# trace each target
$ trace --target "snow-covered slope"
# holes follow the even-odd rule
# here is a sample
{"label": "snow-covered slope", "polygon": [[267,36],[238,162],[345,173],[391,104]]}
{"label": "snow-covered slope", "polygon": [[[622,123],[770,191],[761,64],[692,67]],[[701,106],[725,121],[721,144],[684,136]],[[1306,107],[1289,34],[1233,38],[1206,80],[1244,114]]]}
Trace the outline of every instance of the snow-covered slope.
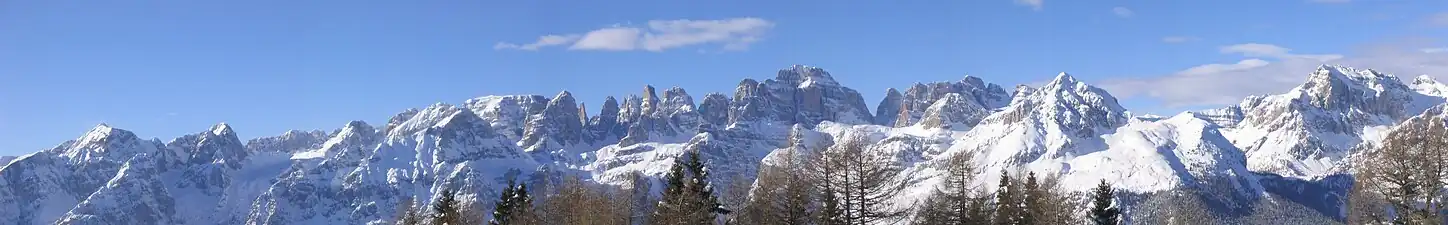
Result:
{"label": "snow-covered slope", "polygon": [[1424,76],[1407,85],[1390,75],[1340,66],[1320,66],[1303,85],[1284,94],[1248,98],[1237,106],[1168,116],[1133,116],[1108,93],[1064,73],[1040,87],[1016,86],[1013,91],[971,76],[960,81],[916,84],[902,92],[890,88],[873,115],[858,92],[843,85],[822,68],[798,65],[779,70],[771,80],[743,79],[731,93],[708,93],[698,100],[678,86],[659,91],[646,85],[640,93],[603,99],[597,115],[588,115],[584,103],[565,90],[549,98],[542,95],[487,96],[465,100],[456,106],[442,103],[400,111],[379,127],[353,120],[332,131],[295,131],[241,142],[227,123],[167,142],[140,139],[133,133],[102,124],[73,141],[14,159],[0,169],[0,221],[22,224],[388,224],[402,207],[427,207],[441,189],[454,189],[465,195],[462,200],[487,210],[500,184],[511,178],[535,184],[550,184],[569,174],[602,184],[624,185],[633,173],[658,178],[686,151],[702,152],[716,185],[738,179],[753,179],[759,167],[783,155],[823,150],[845,138],[864,138],[872,147],[866,152],[903,168],[896,178],[910,188],[897,200],[904,205],[922,199],[938,182],[944,158],[969,153],[981,168],[980,184],[989,189],[1001,170],[1060,175],[1066,187],[1084,191],[1102,178],[1133,194],[1188,188],[1208,191],[1220,201],[1252,202],[1279,195],[1325,213],[1336,210],[1333,199],[1305,194],[1282,195],[1293,190],[1320,190],[1312,193],[1336,193],[1345,157],[1379,140],[1386,129],[1443,101],[1448,87]]}
{"label": "snow-covered slope", "polygon": [[1444,86],[1426,77],[1420,77],[1410,86],[1401,82],[1397,77],[1372,70],[1361,70],[1344,66],[1322,65],[1310,74],[1305,83],[1283,94],[1249,97],[1239,105],[1205,113],[1217,123],[1229,128],[1223,130],[1233,142],[1247,153],[1249,167],[1254,171],[1269,172],[1286,176],[1319,176],[1339,172],[1333,171],[1352,150],[1362,144],[1370,144],[1381,138],[1382,130],[1444,101]]}
{"label": "snow-covered slope", "polygon": [[0,167],[2,167],[10,162],[14,160],[19,157],[13,156],[0,156]]}

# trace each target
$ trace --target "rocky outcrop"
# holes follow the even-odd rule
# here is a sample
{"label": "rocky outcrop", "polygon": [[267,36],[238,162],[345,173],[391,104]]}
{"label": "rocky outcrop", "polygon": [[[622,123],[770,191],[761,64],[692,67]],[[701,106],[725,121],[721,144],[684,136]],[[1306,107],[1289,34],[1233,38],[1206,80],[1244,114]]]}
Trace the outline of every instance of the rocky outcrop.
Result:
{"label": "rocky outcrop", "polygon": [[1249,97],[1237,106],[1243,116],[1234,128],[1230,130],[1232,140],[1247,153],[1250,168],[1255,171],[1270,172],[1287,176],[1313,176],[1331,173],[1353,149],[1381,137],[1365,137],[1367,128],[1392,125],[1444,101],[1443,96],[1433,95],[1437,81],[1415,79],[1415,86],[1405,85],[1394,76],[1371,70],[1360,70],[1344,66],[1322,65],[1309,75],[1306,82],[1284,94]]}
{"label": "rocky outcrop", "polygon": [[718,127],[726,125],[729,121],[729,113],[731,102],[729,97],[719,93],[710,93],[704,97],[703,101],[699,104],[698,111],[702,122],[706,125]]}
{"label": "rocky outcrop", "polygon": [[[998,85],[985,82],[978,77],[968,76],[960,81],[954,82],[940,82],[924,84],[918,83],[907,89],[903,96],[898,97],[899,106],[890,110],[896,114],[893,121],[881,124],[897,127],[915,125],[920,121],[925,112],[932,104],[950,94],[960,95],[965,101],[982,107],[988,110],[998,109],[1007,106],[1013,97]],[[877,114],[882,114],[886,111],[877,111]],[[891,99],[887,94],[886,100]]]}
{"label": "rocky outcrop", "polygon": [[614,142],[626,135],[626,127],[620,123],[621,114],[619,104],[614,97],[610,96],[605,99],[599,114],[589,119],[586,125],[586,131],[589,141],[597,143],[603,143]]}
{"label": "rocky outcrop", "polygon": [[463,105],[477,115],[487,121],[501,134],[515,141],[522,139],[528,122],[531,116],[542,113],[551,100],[541,95],[508,95],[506,96],[487,96],[467,100]]}
{"label": "rocky outcrop", "polygon": [[330,135],[326,132],[319,130],[308,131],[290,130],[278,136],[256,138],[246,141],[245,148],[248,153],[294,153],[318,149],[321,145]]}
{"label": "rocky outcrop", "polygon": [[550,101],[541,113],[530,116],[524,130],[523,138],[518,144],[530,152],[543,151],[555,151],[573,145],[582,144],[584,140],[583,135],[583,126],[576,103],[571,93],[565,91],[560,93]]}
{"label": "rocky outcrop", "polygon": [[901,110],[903,108],[903,97],[900,92],[893,88],[889,88],[886,92],[885,96],[877,106],[875,113],[874,124],[894,127],[898,117],[902,114]]}
{"label": "rocky outcrop", "polygon": [[989,115],[990,111],[957,93],[950,93],[938,100],[925,111],[919,125],[926,128],[941,128],[967,130],[975,125],[982,119]]}

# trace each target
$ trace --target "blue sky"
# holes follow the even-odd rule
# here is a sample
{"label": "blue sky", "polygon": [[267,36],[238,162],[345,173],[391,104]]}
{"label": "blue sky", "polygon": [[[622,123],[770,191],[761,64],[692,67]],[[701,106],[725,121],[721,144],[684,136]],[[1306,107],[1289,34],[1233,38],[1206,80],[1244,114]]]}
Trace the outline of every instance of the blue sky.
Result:
{"label": "blue sky", "polygon": [[[1168,114],[1187,109],[1221,106],[1247,95],[1286,91],[1318,63],[1343,63],[1403,74],[1448,72],[1440,44],[1448,29],[1448,1],[1255,1],[1069,1],[1055,0],[939,1],[902,3],[818,1],[732,1],[728,3],[681,1],[434,1],[423,3],[392,3],[385,1],[86,1],[0,1],[0,155],[17,155],[52,147],[102,122],[164,141],[227,121],[245,138],[276,135],[290,129],[334,129],[353,119],[378,124],[403,109],[496,94],[553,94],[567,89],[593,107],[606,96],[640,93],[644,84],[684,87],[697,98],[709,92],[728,92],[743,78],[770,79],[776,70],[796,63],[824,67],[841,82],[862,92],[872,108],[888,87],[902,88],[914,82],[957,80],[968,73],[1005,86],[1045,81],[1063,70],[1112,91],[1133,111]],[[1209,84],[1190,82],[1199,77],[1223,77]]]}

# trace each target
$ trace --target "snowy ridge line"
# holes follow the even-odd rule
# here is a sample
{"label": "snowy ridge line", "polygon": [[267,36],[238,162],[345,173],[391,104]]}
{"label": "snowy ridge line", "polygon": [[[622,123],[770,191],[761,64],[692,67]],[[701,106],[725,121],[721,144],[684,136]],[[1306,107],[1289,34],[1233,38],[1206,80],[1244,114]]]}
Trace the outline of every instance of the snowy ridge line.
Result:
{"label": "snowy ridge line", "polygon": [[[858,92],[841,84],[822,68],[798,65],[779,70],[773,80],[743,79],[732,94],[710,93],[698,102],[682,88],[674,87],[659,92],[647,85],[640,94],[605,98],[598,115],[586,115],[586,108],[565,90],[550,98],[540,95],[484,96],[455,105],[441,103],[400,112],[378,127],[354,120],[333,131],[293,131],[242,142],[226,123],[167,142],[141,139],[131,132],[101,124],[80,137],[44,151],[0,159],[0,221],[43,225],[58,221],[81,224],[387,224],[410,201],[420,208],[433,201],[442,189],[452,189],[485,208],[508,178],[540,185],[555,184],[567,175],[617,187],[629,186],[634,175],[660,179],[684,152],[699,152],[710,168],[712,184],[729,184],[738,179],[753,180],[760,167],[787,153],[824,150],[834,143],[859,140],[870,144],[868,154],[880,154],[902,170],[894,177],[908,189],[894,201],[902,205],[921,201],[941,179],[941,158],[970,153],[980,170],[977,186],[992,189],[1001,170],[1027,171],[1060,176],[1063,186],[1082,192],[1104,178],[1125,192],[1145,194],[1195,188],[1213,193],[1211,201],[1250,202],[1281,198],[1302,204],[1330,218],[1338,218],[1336,202],[1308,198],[1292,189],[1337,194],[1356,149],[1371,146],[1396,124],[1444,102],[1448,86],[1423,76],[1407,85],[1391,74],[1324,64],[1308,75],[1306,83],[1283,94],[1249,97],[1239,105],[1167,116],[1134,116],[1107,92],[1063,72],[1041,87],[1017,86],[1012,90],[968,76],[959,81],[914,84],[903,92],[891,88],[872,115]],[[1250,209],[1222,206],[1227,211]]]}

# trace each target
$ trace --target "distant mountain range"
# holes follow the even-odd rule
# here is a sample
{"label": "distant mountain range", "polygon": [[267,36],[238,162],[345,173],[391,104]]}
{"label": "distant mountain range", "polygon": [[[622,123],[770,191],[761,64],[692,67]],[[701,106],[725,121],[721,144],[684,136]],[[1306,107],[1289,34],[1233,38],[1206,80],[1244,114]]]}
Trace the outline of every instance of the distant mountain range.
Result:
{"label": "distant mountain range", "polygon": [[[779,70],[773,79],[740,81],[732,94],[710,92],[697,102],[685,89],[644,87],[640,93],[603,99],[599,115],[592,115],[566,90],[550,97],[538,95],[484,96],[453,104],[440,103],[400,112],[379,127],[356,120],[331,131],[290,131],[278,136],[241,141],[227,123],[168,141],[142,139],[132,132],[103,124],[54,148],[13,158],[0,156],[0,221],[28,224],[372,224],[391,222],[402,201],[434,199],[441,188],[457,189],[474,201],[492,201],[507,178],[544,182],[574,174],[596,183],[623,185],[631,172],[660,178],[685,151],[700,151],[716,184],[754,177],[760,165],[784,152],[821,149],[843,138],[869,138],[871,154],[889,154],[904,169],[896,176],[909,187],[897,201],[905,204],[925,197],[940,180],[940,159],[962,153],[974,153],[983,187],[992,187],[1002,169],[1022,169],[1061,176],[1065,188],[1084,191],[1103,178],[1125,192],[1142,194],[1181,189],[1210,190],[1221,201],[1246,202],[1280,199],[1309,208],[1319,217],[1341,218],[1341,200],[1352,159],[1359,149],[1372,147],[1395,125],[1445,102],[1448,87],[1425,76],[1406,82],[1386,73],[1325,64],[1309,72],[1303,84],[1281,94],[1249,97],[1237,105],[1169,116],[1137,115],[1122,107],[1110,93],[1062,73],[1043,86],[1007,88],[972,76],[959,81],[913,84],[901,91],[889,89],[872,114],[859,92],[840,84],[821,68],[797,65]],[[1250,207],[1220,206],[1226,210],[1254,210]]]}

